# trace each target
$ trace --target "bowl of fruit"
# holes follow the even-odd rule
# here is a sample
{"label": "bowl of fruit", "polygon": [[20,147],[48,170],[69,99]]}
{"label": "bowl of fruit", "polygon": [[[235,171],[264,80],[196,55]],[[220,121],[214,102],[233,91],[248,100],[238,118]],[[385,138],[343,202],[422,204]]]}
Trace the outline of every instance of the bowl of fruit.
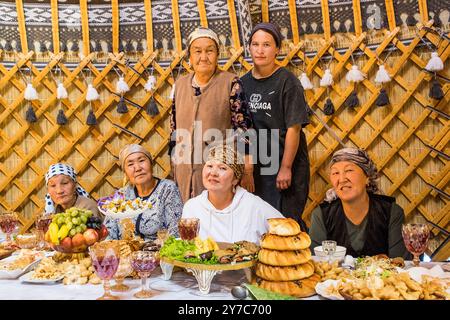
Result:
{"label": "bowl of fruit", "polygon": [[62,213],[55,214],[45,236],[45,240],[50,243],[51,247],[56,251],[66,253],[75,253],[86,252],[88,247],[106,238],[108,234],[108,230],[102,223],[100,218],[92,215],[94,214],[89,210],[73,207]]}

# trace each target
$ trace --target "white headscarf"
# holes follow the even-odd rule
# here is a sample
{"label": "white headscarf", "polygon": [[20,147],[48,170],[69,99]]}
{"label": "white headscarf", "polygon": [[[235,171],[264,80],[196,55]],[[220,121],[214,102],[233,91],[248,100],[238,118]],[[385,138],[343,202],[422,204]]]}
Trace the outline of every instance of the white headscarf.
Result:
{"label": "white headscarf", "polygon": [[[76,184],[76,192],[77,194],[85,197],[89,197],[89,195],[81,186],[77,184],[76,177],[76,173],[73,167],[69,165],[61,163],[51,164],[45,176],[46,184],[47,186],[49,179],[54,176],[62,174],[70,177]],[[55,212],[55,205],[48,192],[45,197],[45,213],[47,214]]]}
{"label": "white headscarf", "polygon": [[134,153],[142,153],[149,158],[151,164],[153,161],[152,157],[150,153],[150,152],[140,145],[136,144],[129,144],[125,146],[124,146],[122,150],[120,151],[119,156],[119,162],[121,167],[124,172],[125,170],[125,162],[128,156]]}
{"label": "white headscarf", "polygon": [[208,38],[214,41],[216,45],[218,50],[219,50],[219,39],[216,33],[211,29],[204,27],[197,27],[193,32],[192,31],[188,37],[188,42],[187,40],[188,46],[188,52],[190,47],[193,42],[194,41],[199,38]]}

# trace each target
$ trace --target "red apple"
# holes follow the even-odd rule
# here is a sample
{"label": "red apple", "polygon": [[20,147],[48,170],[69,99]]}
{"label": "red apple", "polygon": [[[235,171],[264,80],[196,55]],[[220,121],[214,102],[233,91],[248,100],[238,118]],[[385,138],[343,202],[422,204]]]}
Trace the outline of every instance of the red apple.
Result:
{"label": "red apple", "polygon": [[84,237],[83,234],[79,233],[72,237],[72,242],[73,248],[78,248],[86,245],[86,242]]}
{"label": "red apple", "polygon": [[65,252],[70,252],[72,249],[72,239],[69,237],[67,237],[63,239],[60,244],[60,248],[61,246]]}
{"label": "red apple", "polygon": [[109,232],[105,225],[102,224],[101,228],[102,229],[98,230],[99,238],[100,241],[105,239],[108,236]]}
{"label": "red apple", "polygon": [[84,235],[86,245],[90,246],[91,245],[98,241],[99,237],[99,235],[96,230],[92,229],[88,229],[83,233],[83,237]]}

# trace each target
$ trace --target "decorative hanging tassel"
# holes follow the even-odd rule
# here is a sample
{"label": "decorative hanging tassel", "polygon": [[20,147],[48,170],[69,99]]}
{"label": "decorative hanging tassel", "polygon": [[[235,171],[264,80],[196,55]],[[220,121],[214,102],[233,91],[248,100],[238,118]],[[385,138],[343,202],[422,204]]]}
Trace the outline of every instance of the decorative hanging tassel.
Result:
{"label": "decorative hanging tassel", "polygon": [[313,89],[313,85],[308,77],[306,73],[303,72],[300,76],[299,79],[304,90],[309,90]]}
{"label": "decorative hanging tassel", "polygon": [[156,82],[156,77],[152,75],[150,75],[147,82],[144,87],[145,90],[149,92],[150,92],[155,88]]}
{"label": "decorative hanging tassel", "polygon": [[324,106],[324,114],[328,116],[333,115],[335,112],[334,106],[331,99],[329,98],[328,97]]}
{"label": "decorative hanging tassel", "polygon": [[429,93],[429,97],[434,99],[436,100],[440,100],[444,97],[444,93],[441,85],[437,79],[434,79],[432,82]]}
{"label": "decorative hanging tassel", "polygon": [[120,99],[120,100],[117,106],[117,112],[121,114],[124,114],[128,112],[128,108],[127,107],[124,99],[123,96]]}
{"label": "decorative hanging tassel", "polygon": [[30,123],[34,123],[37,122],[37,117],[31,104],[30,103],[29,107],[26,112],[26,121]]}
{"label": "decorative hanging tassel", "polygon": [[116,90],[118,94],[122,94],[128,92],[130,89],[127,83],[125,82],[123,77],[119,77],[119,79],[116,85]]}
{"label": "decorative hanging tassel", "polygon": [[68,97],[68,93],[66,89],[63,84],[64,83],[58,83],[57,90],[57,99],[66,99]]}
{"label": "decorative hanging tassel", "polygon": [[90,50],[91,52],[95,52],[98,51],[96,42],[92,40],[90,42]]}
{"label": "decorative hanging tassel", "polygon": [[132,52],[133,50],[134,49],[131,41],[128,41],[126,44],[125,48],[126,52]]}
{"label": "decorative hanging tassel", "polygon": [[406,20],[406,25],[409,26],[415,26],[417,22],[416,21],[416,20],[413,15],[408,15],[407,19]]}
{"label": "decorative hanging tassel", "polygon": [[365,79],[365,75],[360,71],[357,65],[352,65],[351,69],[346,75],[346,80],[349,82],[360,82],[364,80]]}
{"label": "decorative hanging tassel", "polygon": [[441,26],[440,20],[438,16],[437,18],[436,14],[431,21],[432,21],[432,25],[435,27],[440,28]]}
{"label": "decorative hanging tassel", "polygon": [[345,103],[347,107],[352,108],[354,108],[358,106],[359,104],[359,100],[355,89],[347,99]]}
{"label": "decorative hanging tassel", "polygon": [[391,77],[390,76],[386,70],[384,66],[385,65],[380,65],[375,78],[375,82],[380,83],[386,83],[391,81]]}
{"label": "decorative hanging tassel", "polygon": [[169,97],[170,100],[173,100],[175,95],[175,83],[172,87]]}
{"label": "decorative hanging tassel", "polygon": [[61,109],[58,111],[57,120],[57,124],[60,125],[66,125],[68,122],[68,120],[64,113],[64,111],[65,110]]}
{"label": "decorative hanging tassel", "polygon": [[89,84],[88,87],[86,97],[86,101],[93,101],[99,99],[99,95],[98,91],[94,88],[92,84]]}
{"label": "decorative hanging tassel", "polygon": [[13,50],[12,46],[10,42],[6,42],[4,46],[4,50],[9,52]]}
{"label": "decorative hanging tassel", "polygon": [[156,103],[153,97],[152,97],[149,103],[147,104],[146,111],[147,114],[153,117],[159,114],[160,113]]}
{"label": "decorative hanging tassel", "polygon": [[29,101],[33,100],[37,100],[38,98],[37,92],[36,90],[31,83],[28,83],[24,93],[24,98]]}
{"label": "decorative hanging tassel", "polygon": [[333,78],[330,69],[326,69],[324,74],[320,81],[320,86],[327,87],[327,86],[331,86],[333,83]]}
{"label": "decorative hanging tassel", "polygon": [[426,66],[425,69],[429,71],[434,71],[434,72],[443,70],[444,68],[443,62],[439,56],[437,52],[432,52],[431,55],[431,57]]}
{"label": "decorative hanging tassel", "polygon": [[380,107],[389,105],[390,103],[389,98],[385,89],[383,88],[382,88],[376,100],[375,104]]}
{"label": "decorative hanging tassel", "polygon": [[87,117],[86,124],[92,126],[97,125],[97,120],[92,108],[91,108]]}

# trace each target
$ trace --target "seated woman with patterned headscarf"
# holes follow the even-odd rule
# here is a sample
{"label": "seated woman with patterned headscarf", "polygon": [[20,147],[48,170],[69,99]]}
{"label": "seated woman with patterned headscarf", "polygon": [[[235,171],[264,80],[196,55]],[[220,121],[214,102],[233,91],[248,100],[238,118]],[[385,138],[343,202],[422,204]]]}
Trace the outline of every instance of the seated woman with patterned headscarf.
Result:
{"label": "seated woman with patterned headscarf", "polygon": [[[119,161],[122,169],[125,175],[125,186],[117,191],[122,194],[126,200],[133,200],[137,198],[151,202],[152,206],[146,209],[140,214],[132,219],[135,226],[135,234],[145,240],[156,240],[158,230],[167,229],[170,235],[178,236],[178,221],[181,216],[183,206],[180,193],[177,186],[173,181],[165,179],[160,179],[153,176],[152,167],[152,155],[143,147],[136,144],[126,145],[120,152]],[[105,220],[105,224],[108,229],[110,239],[122,239],[124,234],[128,233],[121,228],[127,227],[121,224],[119,219],[115,219],[108,216]]]}
{"label": "seated woman with patterned headscarf", "polygon": [[98,210],[96,201],[90,199],[88,194],[77,182],[75,169],[69,165],[61,163],[51,164],[45,176],[48,192],[45,197],[45,214],[60,213],[72,207],[76,207],[82,209],[89,209],[95,216],[102,217]]}
{"label": "seated woman with patterned headscarf", "polygon": [[392,257],[410,258],[403,241],[401,231],[404,215],[403,209],[395,203],[395,198],[381,195],[377,184],[378,174],[376,166],[364,150],[353,148],[344,148],[334,153],[330,163],[330,180],[333,187],[327,191],[325,201],[312,212],[311,225],[309,232],[312,241],[311,248],[321,245],[322,240],[335,240],[338,245],[346,247],[348,254],[354,257],[371,256],[382,254]]}
{"label": "seated woman with patterned headscarf", "polygon": [[282,214],[268,203],[238,185],[244,173],[244,161],[236,151],[230,146],[221,144],[211,148],[202,172],[203,185],[207,188],[198,196],[187,201],[183,209],[183,218],[200,218],[200,224],[199,236],[205,240],[208,236],[218,242],[226,242],[231,243],[244,240],[252,242],[259,243],[261,236],[268,231],[268,218],[283,218]]}

